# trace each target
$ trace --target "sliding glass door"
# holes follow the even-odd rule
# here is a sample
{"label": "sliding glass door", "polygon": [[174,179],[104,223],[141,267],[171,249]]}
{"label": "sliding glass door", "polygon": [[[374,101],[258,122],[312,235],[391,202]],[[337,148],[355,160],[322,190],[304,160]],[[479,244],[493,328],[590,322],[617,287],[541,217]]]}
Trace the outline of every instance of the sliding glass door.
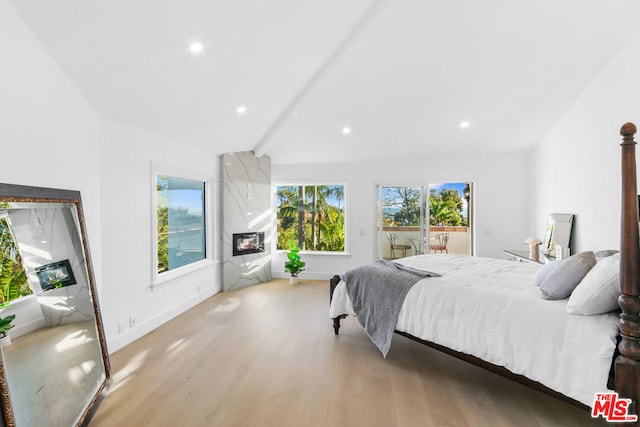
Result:
{"label": "sliding glass door", "polygon": [[426,220],[425,187],[420,185],[416,186],[388,186],[378,185],[377,190],[377,243],[377,259],[393,259],[423,253],[426,233]]}
{"label": "sliding glass door", "polygon": [[472,211],[473,199],[473,184],[468,182],[415,185],[396,185],[390,186],[376,185],[377,203],[377,245],[376,258],[381,259],[393,259],[429,253],[445,253],[473,255]]}

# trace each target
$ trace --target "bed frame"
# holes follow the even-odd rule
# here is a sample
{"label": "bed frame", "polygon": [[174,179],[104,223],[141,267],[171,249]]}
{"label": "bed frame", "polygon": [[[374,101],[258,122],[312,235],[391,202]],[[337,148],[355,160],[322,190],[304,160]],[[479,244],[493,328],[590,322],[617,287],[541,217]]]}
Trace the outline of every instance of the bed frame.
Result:
{"label": "bed frame", "polygon": [[[620,291],[619,303],[621,310],[619,323],[620,337],[618,348],[619,354],[615,360],[609,384],[613,385],[621,397],[632,399],[632,404],[629,408],[629,414],[638,414],[640,396],[640,237],[638,209],[640,198],[637,192],[636,155],[636,143],[634,139],[637,127],[632,123],[625,123],[619,131],[623,138],[622,145],[622,207],[621,230]],[[503,367],[489,363],[476,357],[450,349],[435,343],[423,340],[406,333],[395,330],[398,334],[463,360],[580,407],[587,408],[585,405],[570,398],[524,376],[515,374]],[[332,299],[334,290],[341,279],[337,274],[330,279],[330,300]],[[341,320],[348,315],[341,315],[333,319],[334,334],[338,335]]]}

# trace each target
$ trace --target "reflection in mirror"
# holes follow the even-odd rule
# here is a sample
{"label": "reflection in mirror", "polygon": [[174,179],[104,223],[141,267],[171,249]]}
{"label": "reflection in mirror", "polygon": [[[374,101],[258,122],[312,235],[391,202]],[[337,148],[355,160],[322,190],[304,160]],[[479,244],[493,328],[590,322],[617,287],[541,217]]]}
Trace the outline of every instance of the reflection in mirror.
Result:
{"label": "reflection in mirror", "polygon": [[547,225],[544,242],[544,254],[554,257],[557,246],[570,249],[572,229],[574,216],[573,214],[561,214],[553,213],[549,215]]}
{"label": "reflection in mirror", "polygon": [[[0,242],[7,242],[8,249],[2,248],[2,270],[0,277],[0,319],[15,315],[9,334],[10,343],[1,346],[2,364],[0,383],[5,423],[9,426],[67,426],[82,425],[110,378],[110,369],[88,248],[79,192],[0,184],[0,216],[5,226],[1,228]],[[21,284],[4,280],[12,271],[23,271]],[[15,291],[20,286],[29,290],[21,295]]]}

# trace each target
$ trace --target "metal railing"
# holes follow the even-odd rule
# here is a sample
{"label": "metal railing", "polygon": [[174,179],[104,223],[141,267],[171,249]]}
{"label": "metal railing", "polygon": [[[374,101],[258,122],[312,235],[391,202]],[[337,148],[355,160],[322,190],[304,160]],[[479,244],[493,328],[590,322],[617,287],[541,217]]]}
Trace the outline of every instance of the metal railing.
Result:
{"label": "metal railing", "polygon": [[[429,239],[426,239],[424,253],[429,253],[428,243],[436,243],[435,234],[445,233],[449,234],[449,239],[447,245],[447,250],[449,254],[471,255],[471,233],[468,227],[464,226],[432,226],[429,230]],[[408,245],[412,248],[406,251],[406,255],[409,256],[420,254],[419,240],[420,236],[420,231],[419,227],[411,227],[387,226],[382,229],[383,234],[382,236],[383,258],[388,259],[392,259],[389,241],[386,234],[392,233],[398,236],[396,244],[401,244]],[[397,250],[394,257],[400,256]],[[418,250],[416,253],[416,246],[418,246]]]}

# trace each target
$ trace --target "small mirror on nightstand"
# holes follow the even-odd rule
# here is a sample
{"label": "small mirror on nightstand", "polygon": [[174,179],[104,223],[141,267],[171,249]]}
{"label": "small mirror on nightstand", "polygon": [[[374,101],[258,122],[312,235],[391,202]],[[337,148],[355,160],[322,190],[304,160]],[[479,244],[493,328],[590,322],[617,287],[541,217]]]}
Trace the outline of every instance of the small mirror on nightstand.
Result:
{"label": "small mirror on nightstand", "polygon": [[572,228],[574,216],[573,214],[562,214],[554,213],[549,215],[542,252],[546,255],[555,256],[556,252],[556,246],[569,249],[569,255],[570,253]]}

